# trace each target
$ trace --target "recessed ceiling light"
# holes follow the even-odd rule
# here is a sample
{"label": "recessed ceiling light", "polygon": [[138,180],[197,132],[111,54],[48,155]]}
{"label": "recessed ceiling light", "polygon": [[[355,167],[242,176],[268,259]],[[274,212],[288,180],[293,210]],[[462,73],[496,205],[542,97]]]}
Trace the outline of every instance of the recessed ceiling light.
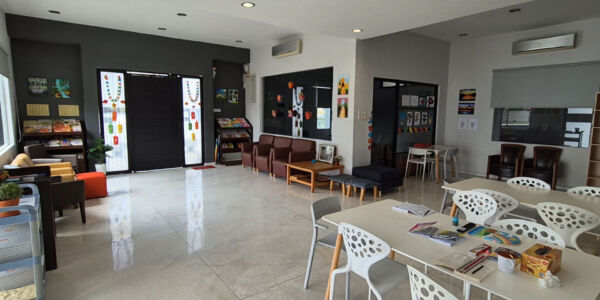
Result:
{"label": "recessed ceiling light", "polygon": [[468,36],[468,33],[462,33],[458,34],[459,37],[463,37]]}
{"label": "recessed ceiling light", "polygon": [[177,13],[177,16],[182,16],[183,17],[187,16],[187,13],[179,12],[181,13]]}
{"label": "recessed ceiling light", "polygon": [[509,13],[513,13],[520,12],[521,10],[521,8],[514,8],[512,9],[511,10],[510,8]]}
{"label": "recessed ceiling light", "polygon": [[243,43],[243,41],[241,40],[237,40],[234,42],[239,43]]}
{"label": "recessed ceiling light", "polygon": [[356,28],[358,29],[353,29],[352,32],[354,33],[358,33],[363,32],[363,29],[362,29]]}
{"label": "recessed ceiling light", "polygon": [[47,12],[54,14],[61,14],[61,12],[56,10],[50,10]]}
{"label": "recessed ceiling light", "polygon": [[247,8],[251,8],[255,7],[255,3],[251,2],[243,2],[242,1],[241,6]]}
{"label": "recessed ceiling light", "polygon": [[160,27],[156,29],[163,31],[166,31],[167,29],[163,27]]}

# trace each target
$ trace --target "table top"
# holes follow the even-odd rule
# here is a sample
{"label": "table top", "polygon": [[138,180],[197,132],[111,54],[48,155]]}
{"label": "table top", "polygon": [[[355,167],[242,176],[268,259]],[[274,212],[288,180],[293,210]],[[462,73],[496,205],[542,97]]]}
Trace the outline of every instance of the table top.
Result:
{"label": "table top", "polygon": [[[490,243],[475,237],[468,236],[450,247],[410,233],[407,231],[417,223],[437,221],[438,230],[455,230],[451,223],[451,216],[435,213],[422,218],[392,210],[393,206],[402,202],[389,199],[323,216],[323,220],[335,225],[345,222],[359,227],[382,239],[389,244],[393,251],[452,276],[456,276],[452,271],[436,265],[436,261],[455,252],[466,254],[472,248],[485,242]],[[600,291],[597,274],[600,267],[600,258],[570,249],[563,249],[561,269],[557,274],[562,284],[559,288],[545,289],[538,285],[537,278],[517,270],[514,274],[508,274],[498,271],[491,274],[480,283],[469,282],[473,285],[508,299],[595,299]],[[522,238],[522,243],[517,246],[504,246],[521,252],[533,245],[536,241],[526,238]],[[466,222],[461,221],[461,226]],[[460,298],[462,295],[454,295]]]}
{"label": "table top", "polygon": [[437,145],[431,145],[430,147],[424,148],[408,147],[410,148],[421,149],[425,149],[436,153],[438,152],[445,151],[449,149],[453,149],[457,148],[453,146]]}
{"label": "table top", "polygon": [[443,186],[441,187],[445,189],[455,191],[465,191],[475,189],[487,189],[501,192],[513,197],[518,200],[520,204],[526,205],[534,208],[538,203],[545,202],[555,202],[562,203],[582,208],[590,211],[600,216],[600,201],[586,198],[577,198],[566,193],[566,192],[554,190],[542,191],[530,188],[506,184],[506,182],[481,178],[471,178]]}
{"label": "table top", "polygon": [[300,162],[295,162],[287,164],[285,164],[291,167],[291,168],[298,169],[310,172],[312,171],[316,172],[332,170],[343,169],[345,165],[335,165],[323,162],[318,161],[314,163],[310,161],[304,161]]}

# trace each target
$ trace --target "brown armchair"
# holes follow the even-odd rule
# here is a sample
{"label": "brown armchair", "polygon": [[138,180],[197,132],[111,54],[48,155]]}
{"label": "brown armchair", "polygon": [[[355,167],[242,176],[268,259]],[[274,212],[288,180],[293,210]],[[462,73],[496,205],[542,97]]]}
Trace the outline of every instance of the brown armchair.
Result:
{"label": "brown armchair", "polygon": [[301,139],[293,139],[290,148],[272,148],[271,153],[272,159],[271,166],[274,177],[287,177],[287,169],[286,164],[289,163],[303,161],[310,161],[316,157],[316,143],[313,141]]}
{"label": "brown armchair", "polygon": [[51,155],[47,153],[46,146],[42,144],[31,144],[33,145],[24,146],[24,153],[28,155],[32,160],[36,164],[45,164],[52,163],[67,162],[71,163],[72,168],[76,172],[78,171],[77,154],[71,154]]}
{"label": "brown armchair", "polygon": [[488,156],[487,170],[486,177],[488,180],[490,175],[496,175],[499,181],[503,177],[510,178],[519,176],[523,159],[523,154],[525,150],[525,146],[517,144],[501,144],[501,154]]}
{"label": "brown armchair", "polygon": [[263,171],[267,172],[271,174],[272,173],[271,168],[271,148],[289,148],[291,144],[292,139],[287,137],[275,136],[273,140],[273,145],[255,145],[255,155],[254,159],[255,163],[255,168],[259,171]]}
{"label": "brown armchair", "polygon": [[242,165],[243,167],[250,166],[255,170],[254,155],[254,149],[256,145],[272,145],[274,136],[265,134],[261,134],[258,142],[247,142],[241,144],[241,153]]}
{"label": "brown armchair", "polygon": [[534,158],[525,159],[522,168],[522,175],[524,176],[536,178],[544,181],[551,185],[551,189],[555,189],[558,173],[558,164],[562,149],[554,147],[540,146],[536,146],[533,151],[534,153]]}

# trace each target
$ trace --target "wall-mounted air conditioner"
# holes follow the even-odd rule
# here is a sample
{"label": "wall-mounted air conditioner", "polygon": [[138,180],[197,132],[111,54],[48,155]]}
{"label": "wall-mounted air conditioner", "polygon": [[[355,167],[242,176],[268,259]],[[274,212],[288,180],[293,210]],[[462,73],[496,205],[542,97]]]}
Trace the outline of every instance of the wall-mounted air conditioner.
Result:
{"label": "wall-mounted air conditioner", "polygon": [[529,40],[517,41],[513,43],[513,54],[515,55],[533,53],[552,51],[568,49],[572,49],[576,47],[575,46],[576,34],[574,33],[538,39]]}
{"label": "wall-mounted air conditioner", "polygon": [[275,58],[279,58],[300,54],[302,50],[302,41],[300,40],[295,40],[280,44],[272,47],[272,56]]}

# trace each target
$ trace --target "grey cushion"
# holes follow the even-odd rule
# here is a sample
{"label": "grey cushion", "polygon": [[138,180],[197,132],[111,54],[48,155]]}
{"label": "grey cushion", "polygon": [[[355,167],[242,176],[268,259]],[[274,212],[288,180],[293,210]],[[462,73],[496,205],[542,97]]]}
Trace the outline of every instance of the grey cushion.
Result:
{"label": "grey cushion", "polygon": [[345,182],[345,184],[353,186],[355,186],[362,189],[365,188],[372,188],[376,186],[380,186],[379,183],[376,182],[368,179],[358,178],[354,178]]}
{"label": "grey cushion", "polygon": [[337,183],[341,183],[346,184],[347,181],[355,178],[354,176],[345,174],[341,174],[339,175],[335,175],[329,176],[329,180],[331,180]]}

